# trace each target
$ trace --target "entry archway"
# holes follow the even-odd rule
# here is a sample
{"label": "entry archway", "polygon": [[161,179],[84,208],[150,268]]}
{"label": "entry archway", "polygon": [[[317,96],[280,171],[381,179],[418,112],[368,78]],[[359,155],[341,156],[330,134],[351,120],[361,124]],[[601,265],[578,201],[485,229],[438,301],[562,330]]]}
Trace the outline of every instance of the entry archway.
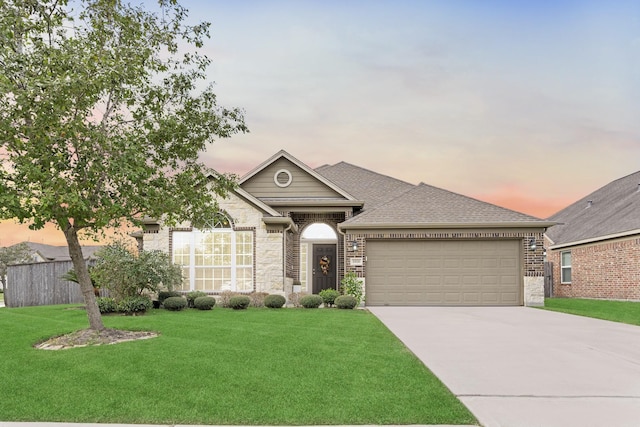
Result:
{"label": "entry archway", "polygon": [[336,290],[337,284],[337,270],[338,264],[337,251],[338,235],[334,229],[326,223],[316,222],[309,225],[303,230],[300,241],[300,280],[303,293],[304,292],[317,294],[323,289],[331,288]]}

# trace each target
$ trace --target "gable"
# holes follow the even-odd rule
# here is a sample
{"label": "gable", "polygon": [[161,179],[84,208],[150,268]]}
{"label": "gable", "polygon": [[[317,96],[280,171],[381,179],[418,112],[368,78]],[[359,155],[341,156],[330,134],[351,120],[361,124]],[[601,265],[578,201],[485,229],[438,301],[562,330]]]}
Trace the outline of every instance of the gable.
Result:
{"label": "gable", "polygon": [[345,197],[301,168],[285,157],[281,157],[276,160],[245,180],[241,181],[240,187],[255,197],[260,199],[283,198],[308,198],[335,199],[346,199]]}

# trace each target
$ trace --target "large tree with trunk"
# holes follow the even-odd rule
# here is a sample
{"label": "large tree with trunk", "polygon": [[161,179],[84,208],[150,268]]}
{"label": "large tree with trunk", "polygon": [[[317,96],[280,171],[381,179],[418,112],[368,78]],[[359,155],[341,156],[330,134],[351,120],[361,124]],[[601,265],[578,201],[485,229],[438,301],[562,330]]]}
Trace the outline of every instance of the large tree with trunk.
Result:
{"label": "large tree with trunk", "polygon": [[208,23],[186,25],[187,11],[174,0],[160,0],[155,11],[113,0],[0,0],[0,218],[15,218],[36,230],[53,222],[64,234],[86,304],[90,328],[98,330],[104,329],[79,241],[79,233],[98,233],[126,222],[138,223],[144,217],[162,218],[168,222],[187,220],[201,221],[216,210],[215,195],[224,196],[234,185],[234,178],[209,169],[197,159],[212,140],[247,131],[242,110],[219,107],[206,73],[210,60],[199,51],[208,36]]}

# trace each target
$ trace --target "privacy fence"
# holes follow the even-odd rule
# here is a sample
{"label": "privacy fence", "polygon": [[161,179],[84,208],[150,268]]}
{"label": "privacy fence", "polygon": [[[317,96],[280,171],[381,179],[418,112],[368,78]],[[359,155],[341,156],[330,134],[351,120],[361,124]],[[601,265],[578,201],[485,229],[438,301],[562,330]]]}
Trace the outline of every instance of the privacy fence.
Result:
{"label": "privacy fence", "polygon": [[77,303],[83,303],[83,298],[78,284],[64,280],[60,277],[74,267],[71,261],[56,261],[54,262],[42,262],[9,266],[7,272],[7,285],[5,289],[5,306],[10,307],[17,307]]}

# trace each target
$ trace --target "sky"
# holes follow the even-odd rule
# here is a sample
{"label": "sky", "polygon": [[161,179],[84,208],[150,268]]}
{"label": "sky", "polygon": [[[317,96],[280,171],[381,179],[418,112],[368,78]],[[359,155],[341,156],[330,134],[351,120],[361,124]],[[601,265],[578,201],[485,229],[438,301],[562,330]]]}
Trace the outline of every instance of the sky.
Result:
{"label": "sky", "polygon": [[[344,161],[415,184],[422,182],[542,218],[547,217],[611,181],[640,170],[640,1],[466,1],[458,0],[331,1],[252,1],[182,0],[193,21],[211,21],[211,38],[203,49],[213,62],[209,72],[221,105],[244,108],[250,133],[214,142],[202,156],[203,162],[219,171],[242,175],[282,149],[312,167]],[[6,222],[0,224],[0,247],[25,240],[64,245],[63,233],[51,228],[36,233]]]}

